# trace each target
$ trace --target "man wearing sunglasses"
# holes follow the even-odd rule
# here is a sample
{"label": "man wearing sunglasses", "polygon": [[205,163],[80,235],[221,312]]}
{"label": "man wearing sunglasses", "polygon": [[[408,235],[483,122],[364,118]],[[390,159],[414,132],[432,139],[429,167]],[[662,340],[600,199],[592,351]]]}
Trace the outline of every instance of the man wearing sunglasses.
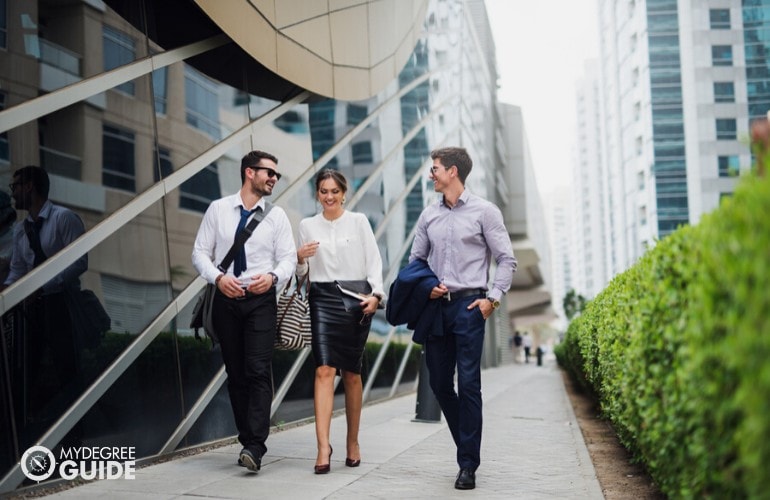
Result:
{"label": "man wearing sunglasses", "polygon": [[[276,157],[266,152],[252,151],[242,158],[240,170],[242,186],[239,192],[212,202],[205,213],[195,241],[192,256],[193,263],[203,279],[216,286],[217,291],[213,301],[213,325],[218,337],[228,378],[228,391],[242,448],[237,463],[254,472],[260,470],[262,457],[267,450],[265,443],[269,433],[270,413],[272,398],[271,362],[276,331],[276,286],[290,278],[297,264],[296,249],[289,219],[283,209],[266,203],[280,177]],[[226,270],[218,267],[232,246],[236,235],[254,216],[263,218]]]}
{"label": "man wearing sunglasses", "polygon": [[[490,202],[470,193],[465,187],[465,181],[472,168],[472,160],[464,148],[448,147],[432,151],[433,164],[429,172],[435,191],[443,195],[441,200],[426,207],[419,217],[409,261],[424,260],[441,283],[431,289],[430,298],[440,303],[441,326],[427,336],[424,345],[430,385],[439,402],[457,449],[456,457],[460,470],[454,485],[458,489],[475,489],[475,472],[479,465],[482,427],[482,408],[480,366],[486,321],[500,304],[500,300],[510,287],[517,264],[500,210]],[[492,258],[497,266],[493,281],[489,287],[489,269]],[[457,391],[454,384],[455,369],[457,373]]]}

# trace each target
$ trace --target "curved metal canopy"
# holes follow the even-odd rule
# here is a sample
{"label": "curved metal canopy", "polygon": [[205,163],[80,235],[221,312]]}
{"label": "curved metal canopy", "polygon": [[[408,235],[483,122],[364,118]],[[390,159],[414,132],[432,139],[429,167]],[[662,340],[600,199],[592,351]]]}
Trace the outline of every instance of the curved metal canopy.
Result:
{"label": "curved metal canopy", "polygon": [[165,49],[172,48],[224,32],[232,39],[233,43],[188,60],[190,64],[215,79],[257,95],[283,102],[306,89],[320,97],[330,97],[343,100],[361,100],[373,96],[395,79],[410,56],[421,33],[428,0],[174,0],[137,2],[133,0],[105,0],[106,4]]}

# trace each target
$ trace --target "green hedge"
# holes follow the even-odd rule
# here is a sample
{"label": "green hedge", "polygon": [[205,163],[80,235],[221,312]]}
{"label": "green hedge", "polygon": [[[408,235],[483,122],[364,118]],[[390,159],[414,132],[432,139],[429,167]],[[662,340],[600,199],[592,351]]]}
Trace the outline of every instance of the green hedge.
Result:
{"label": "green hedge", "polygon": [[610,418],[621,440],[646,466],[662,490],[672,498],[761,498],[770,496],[770,356],[770,178],[750,177],[742,180],[733,197],[724,200],[719,209],[703,217],[696,227],[683,227],[661,241],[634,266],[613,279],[606,289],[587,305],[581,316],[570,324],[564,341],[557,349],[558,359],[578,380],[598,395],[604,413]]}

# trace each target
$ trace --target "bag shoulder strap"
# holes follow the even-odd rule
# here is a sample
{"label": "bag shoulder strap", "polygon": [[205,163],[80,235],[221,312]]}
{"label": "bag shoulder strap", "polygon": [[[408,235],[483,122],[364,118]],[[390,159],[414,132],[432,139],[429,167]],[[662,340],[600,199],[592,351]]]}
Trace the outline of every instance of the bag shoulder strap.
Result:
{"label": "bag shoulder strap", "polygon": [[274,205],[266,200],[265,209],[255,213],[249,222],[236,236],[232,245],[223,259],[221,263],[217,266],[220,271],[224,273],[232,263],[236,255],[250,237],[257,226],[268,214],[272,209]]}

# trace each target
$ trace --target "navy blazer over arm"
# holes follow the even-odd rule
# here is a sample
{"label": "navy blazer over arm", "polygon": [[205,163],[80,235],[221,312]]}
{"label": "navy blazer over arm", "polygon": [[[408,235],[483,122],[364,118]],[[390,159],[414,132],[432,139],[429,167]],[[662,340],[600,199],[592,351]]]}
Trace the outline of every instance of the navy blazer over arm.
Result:
{"label": "navy blazer over arm", "polygon": [[394,326],[406,323],[407,328],[414,330],[413,339],[414,343],[423,344],[429,335],[435,335],[439,336],[443,334],[440,299],[430,300],[430,294],[432,289],[440,284],[439,280],[424,260],[416,259],[400,270],[397,277],[390,287],[386,311],[386,318],[389,323]]}

